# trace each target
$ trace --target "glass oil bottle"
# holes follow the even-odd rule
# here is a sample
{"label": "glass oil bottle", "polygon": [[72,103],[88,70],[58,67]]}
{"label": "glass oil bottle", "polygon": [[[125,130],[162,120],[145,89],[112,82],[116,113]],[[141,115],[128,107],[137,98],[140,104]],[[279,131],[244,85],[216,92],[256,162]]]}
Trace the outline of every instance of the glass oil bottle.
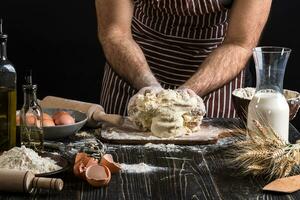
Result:
{"label": "glass oil bottle", "polygon": [[0,19],[0,150],[7,150],[15,146],[16,146],[16,80],[17,78],[15,69],[11,62],[7,58],[7,35],[2,33],[2,19]]}
{"label": "glass oil bottle", "polygon": [[21,145],[25,145],[28,148],[30,148],[38,152],[43,150],[43,122],[42,117],[43,119],[43,113],[41,108],[39,104],[38,103],[36,93],[37,89],[37,85],[33,85],[32,83],[32,79],[31,74],[25,78],[26,82],[27,83],[23,85],[24,99],[24,103],[20,112],[20,131]]}

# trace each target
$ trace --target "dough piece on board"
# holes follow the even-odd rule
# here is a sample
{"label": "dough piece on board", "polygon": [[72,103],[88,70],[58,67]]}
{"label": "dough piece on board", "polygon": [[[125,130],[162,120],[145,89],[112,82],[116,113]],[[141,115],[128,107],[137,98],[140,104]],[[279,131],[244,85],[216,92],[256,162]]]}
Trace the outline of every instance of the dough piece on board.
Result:
{"label": "dough piece on board", "polygon": [[153,91],[147,91],[143,94],[137,95],[137,97],[134,101],[129,104],[128,109],[129,117],[135,124],[137,126],[145,131],[151,131],[155,136],[160,137],[175,137],[179,135],[186,134],[200,130],[200,125],[205,114],[205,106],[202,99],[198,96],[191,96],[187,91],[181,90],[176,91],[174,90],[163,90],[157,93]]}

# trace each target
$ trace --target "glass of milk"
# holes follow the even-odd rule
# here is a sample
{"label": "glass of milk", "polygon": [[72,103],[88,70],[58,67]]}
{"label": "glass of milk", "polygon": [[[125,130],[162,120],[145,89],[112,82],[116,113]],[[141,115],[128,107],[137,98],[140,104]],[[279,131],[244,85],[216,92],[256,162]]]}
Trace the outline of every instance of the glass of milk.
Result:
{"label": "glass of milk", "polygon": [[283,82],[286,66],[291,50],[292,49],[281,47],[265,46],[263,47],[257,47],[253,49],[253,55],[255,63],[256,73],[256,90],[255,94],[250,103],[248,107],[247,126],[249,130],[256,130],[257,128],[254,124],[254,120],[256,120],[261,124],[265,126],[270,126],[284,141],[288,142],[289,137],[289,107],[287,102],[283,94]]}

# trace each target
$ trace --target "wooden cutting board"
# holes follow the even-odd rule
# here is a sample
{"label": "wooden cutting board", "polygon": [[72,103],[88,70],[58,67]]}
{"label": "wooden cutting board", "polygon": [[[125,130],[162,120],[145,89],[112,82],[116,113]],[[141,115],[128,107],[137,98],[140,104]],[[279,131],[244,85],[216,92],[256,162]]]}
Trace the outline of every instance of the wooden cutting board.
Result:
{"label": "wooden cutting board", "polygon": [[236,133],[236,128],[241,126],[239,121],[231,119],[232,120],[220,119],[204,119],[200,131],[188,135],[184,135],[179,137],[169,138],[161,138],[153,136],[150,132],[142,132],[130,130],[125,130],[120,127],[116,127],[105,124],[98,132],[102,141],[110,143],[121,144],[144,144],[148,143],[161,144],[180,144],[184,145],[201,144],[213,144],[217,142],[219,138],[229,137]]}

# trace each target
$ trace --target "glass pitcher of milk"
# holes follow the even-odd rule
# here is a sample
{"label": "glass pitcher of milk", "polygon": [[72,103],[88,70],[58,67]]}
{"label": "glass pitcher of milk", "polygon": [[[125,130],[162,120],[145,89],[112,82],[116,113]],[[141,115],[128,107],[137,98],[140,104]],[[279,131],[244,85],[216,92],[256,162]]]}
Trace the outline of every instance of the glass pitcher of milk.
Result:
{"label": "glass pitcher of milk", "polygon": [[250,102],[248,107],[247,124],[248,129],[252,130],[256,130],[257,128],[254,124],[254,120],[256,120],[261,124],[265,126],[270,126],[284,141],[288,142],[289,137],[289,107],[287,102],[283,94],[283,82],[286,66],[291,50],[292,49],[281,47],[267,47],[257,47],[253,49],[253,55],[255,63],[256,73],[256,90],[254,96]]}

